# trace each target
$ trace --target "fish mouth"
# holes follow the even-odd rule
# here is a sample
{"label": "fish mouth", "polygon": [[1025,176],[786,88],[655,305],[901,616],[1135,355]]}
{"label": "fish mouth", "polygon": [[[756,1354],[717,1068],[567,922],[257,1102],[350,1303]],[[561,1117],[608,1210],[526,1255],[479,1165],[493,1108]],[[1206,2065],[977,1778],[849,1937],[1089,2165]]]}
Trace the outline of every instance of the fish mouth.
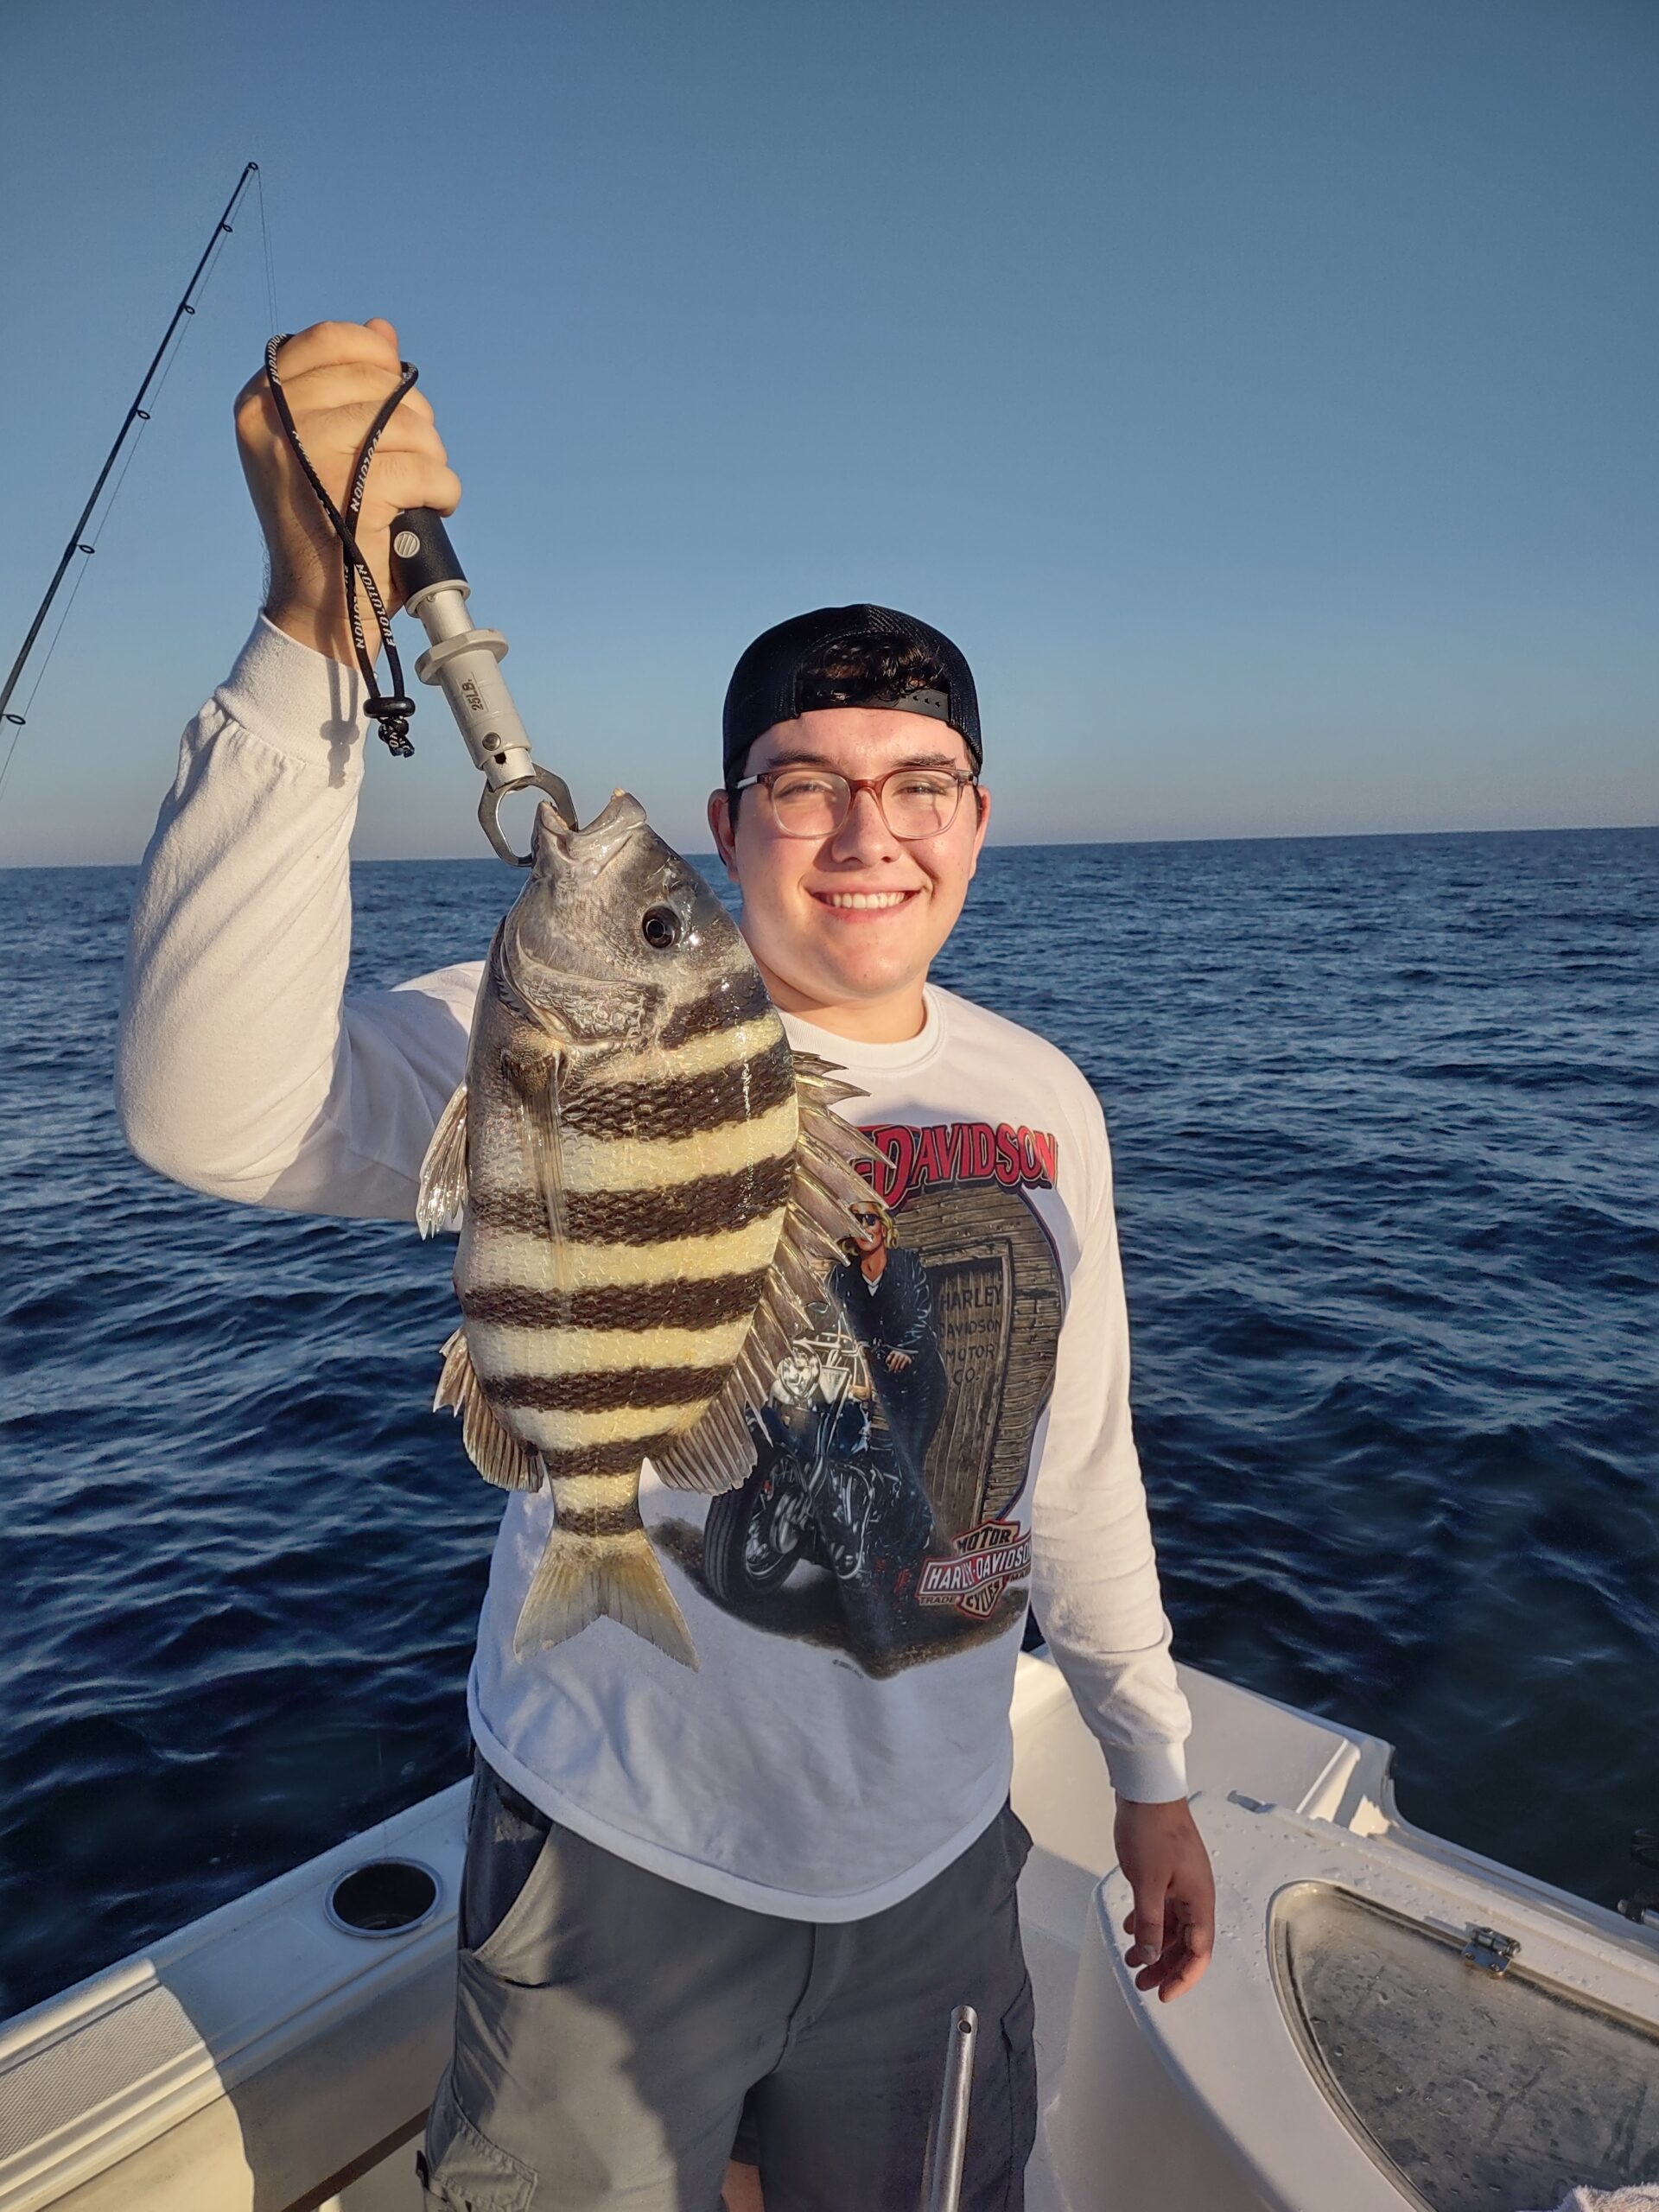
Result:
{"label": "fish mouth", "polygon": [[550,874],[556,869],[572,869],[590,878],[595,877],[617,857],[646,823],[645,810],[633,796],[618,789],[600,814],[584,829],[572,829],[547,799],[537,806],[532,836],[532,860],[537,873]]}

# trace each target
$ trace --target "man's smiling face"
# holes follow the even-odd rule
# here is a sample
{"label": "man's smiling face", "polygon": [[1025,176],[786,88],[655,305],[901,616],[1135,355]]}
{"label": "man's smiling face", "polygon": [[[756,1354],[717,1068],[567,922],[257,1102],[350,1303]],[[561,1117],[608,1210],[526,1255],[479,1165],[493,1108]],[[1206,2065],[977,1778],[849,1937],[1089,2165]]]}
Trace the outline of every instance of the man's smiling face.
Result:
{"label": "man's smiling face", "polygon": [[[729,873],[743,892],[741,927],[777,1005],[848,1036],[869,1041],[896,1041],[917,1034],[923,1020],[922,982],[959,914],[984,840],[989,796],[966,788],[950,826],[930,837],[900,841],[887,826],[873,791],[857,791],[843,827],[823,839],[785,836],[778,826],[766,791],[757,785],[741,792],[734,825],[724,791],[711,797],[709,818]],[[940,721],[891,707],[813,709],[768,729],[753,745],[743,772],[747,777],[798,763],[823,767],[852,780],[875,778],[906,766],[969,772],[972,766],[961,734]]]}

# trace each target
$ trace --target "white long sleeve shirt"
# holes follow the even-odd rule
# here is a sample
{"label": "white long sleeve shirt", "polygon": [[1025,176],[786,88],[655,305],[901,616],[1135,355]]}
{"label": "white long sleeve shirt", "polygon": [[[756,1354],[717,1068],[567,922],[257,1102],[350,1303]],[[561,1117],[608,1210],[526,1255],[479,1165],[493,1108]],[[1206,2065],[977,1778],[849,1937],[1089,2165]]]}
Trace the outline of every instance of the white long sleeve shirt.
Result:
{"label": "white long sleeve shirt", "polygon": [[[1189,1716],[1172,1663],[1128,1409],[1128,1340],[1104,1124],[1092,1090],[1063,1053],[1009,1022],[930,986],[922,1033],[899,1045],[866,1046],[787,1020],[792,1042],[840,1065],[868,1096],[846,1108],[873,1135],[895,1243],[875,1282],[850,1265],[831,1280],[823,1331],[797,1344],[757,1425],[766,1440],[750,1489],[713,1502],[643,1477],[640,1508],[702,1659],[694,1675],[608,1620],[524,1662],[512,1656],[512,1627],[550,1520],[547,1491],[507,1498],[468,1688],[473,1733],[489,1762],[547,1814],[639,1866],[755,1910],[815,1921],[853,1920],[903,1899],[951,1861],[997,1814],[1011,1775],[1010,1694],[1027,1584],[1052,1649],[1127,1799],[1179,1797]],[[413,1221],[419,1166],[439,1113],[463,1075],[479,958],[385,991],[344,996],[352,929],[348,852],[365,753],[356,676],[260,622],[226,683],[191,724],[145,860],[134,912],[117,1067],[118,1108],[132,1149],[158,1171],[213,1196],[284,1209]],[[453,1454],[456,1481],[475,1480],[455,1435],[435,1421],[433,1450]]]}

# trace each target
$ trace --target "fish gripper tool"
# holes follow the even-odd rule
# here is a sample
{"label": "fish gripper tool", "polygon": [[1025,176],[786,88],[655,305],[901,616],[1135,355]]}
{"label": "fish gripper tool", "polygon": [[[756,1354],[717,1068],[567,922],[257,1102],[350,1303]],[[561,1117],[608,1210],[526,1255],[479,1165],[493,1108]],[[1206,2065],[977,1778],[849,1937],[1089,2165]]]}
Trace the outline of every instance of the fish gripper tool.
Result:
{"label": "fish gripper tool", "polygon": [[412,509],[396,516],[391,529],[392,574],[407,612],[420,620],[431,642],[415,664],[421,681],[442,688],[474,764],[486,779],[478,812],[480,823],[496,853],[510,865],[529,866],[530,855],[514,852],[499,820],[499,801],[509,793],[536,788],[546,793],[568,825],[577,826],[574,803],[564,779],[532,760],[530,741],[499,669],[508,645],[499,631],[474,626],[467,604],[472,590],[440,516],[433,510]]}

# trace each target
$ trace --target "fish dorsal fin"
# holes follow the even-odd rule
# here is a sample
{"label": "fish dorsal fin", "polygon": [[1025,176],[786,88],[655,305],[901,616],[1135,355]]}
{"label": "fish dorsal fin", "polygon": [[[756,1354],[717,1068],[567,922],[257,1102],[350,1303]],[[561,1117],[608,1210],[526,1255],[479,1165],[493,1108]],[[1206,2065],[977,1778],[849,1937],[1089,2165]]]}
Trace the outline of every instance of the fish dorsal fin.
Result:
{"label": "fish dorsal fin", "polygon": [[652,1465],[665,1484],[713,1494],[739,1487],[753,1469],[757,1451],[745,1408],[759,1411],[767,1401],[780,1362],[793,1340],[817,1325],[811,1311],[830,1270],[843,1258],[842,1244],[856,1231],[855,1211],[871,1205],[871,1188],[854,1164],[878,1157],[866,1136],[833,1110],[838,1102],[867,1095],[840,1078],[840,1071],[814,1055],[793,1053],[799,1121],[794,1169],[785,1217],[769,1276],[747,1338],[719,1394],[686,1432],[652,1456]]}
{"label": "fish dorsal fin", "polygon": [[467,1191],[467,1084],[463,1082],[454,1092],[439,1119],[420,1168],[416,1220],[422,1238],[429,1237],[442,1228],[464,1205]]}
{"label": "fish dorsal fin", "polygon": [[473,1365],[463,1325],[455,1330],[442,1346],[443,1364],[433,1408],[434,1412],[448,1408],[461,1413],[464,1446],[478,1471],[492,1483],[506,1489],[533,1491],[541,1488],[544,1470],[538,1454],[510,1435],[490,1408]]}

